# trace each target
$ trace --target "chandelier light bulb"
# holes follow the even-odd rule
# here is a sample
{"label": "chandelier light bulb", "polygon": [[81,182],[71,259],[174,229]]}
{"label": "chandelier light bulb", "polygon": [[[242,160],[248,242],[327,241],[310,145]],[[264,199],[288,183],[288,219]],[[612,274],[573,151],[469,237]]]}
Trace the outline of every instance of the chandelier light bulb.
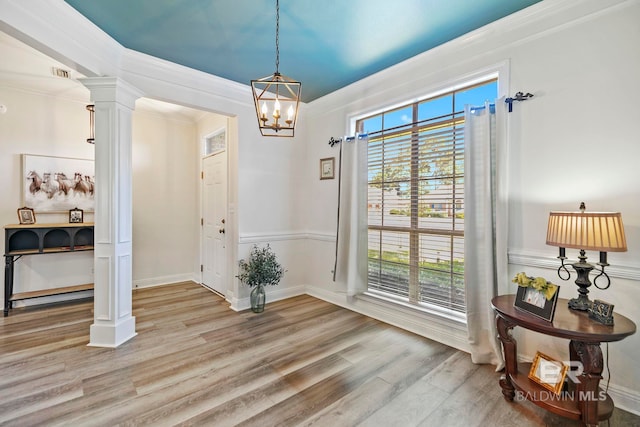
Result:
{"label": "chandelier light bulb", "polygon": [[274,105],[274,108],[273,117],[276,119],[280,118],[280,104],[278,99],[276,98]]}

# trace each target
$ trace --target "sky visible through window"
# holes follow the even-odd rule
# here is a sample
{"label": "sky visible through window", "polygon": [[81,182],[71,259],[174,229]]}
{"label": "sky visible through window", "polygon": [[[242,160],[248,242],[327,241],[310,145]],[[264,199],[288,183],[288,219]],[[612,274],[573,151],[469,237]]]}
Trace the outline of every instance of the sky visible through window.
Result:
{"label": "sky visible through window", "polygon": [[[441,116],[455,112],[463,112],[465,104],[470,104],[474,106],[482,106],[485,101],[494,102],[497,95],[497,79],[490,83],[457,92],[447,94],[426,100],[421,102],[418,108],[418,121]],[[408,124],[413,122],[412,109],[412,104],[392,111],[382,113],[364,120],[363,133],[371,133],[386,129]]]}

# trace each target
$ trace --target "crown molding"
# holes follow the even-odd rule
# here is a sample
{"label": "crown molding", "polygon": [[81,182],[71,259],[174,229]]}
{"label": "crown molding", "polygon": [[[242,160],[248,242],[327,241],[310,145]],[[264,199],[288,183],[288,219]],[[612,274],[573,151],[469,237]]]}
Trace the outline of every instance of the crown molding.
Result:
{"label": "crown molding", "polygon": [[143,96],[222,114],[254,114],[250,85],[245,85],[125,48],[62,0],[4,0],[0,12],[0,29],[15,38],[81,74],[87,77],[97,77],[104,76],[117,77],[140,89]]}
{"label": "crown molding", "polygon": [[61,0],[4,0],[0,12],[0,30],[4,31],[19,40],[80,73],[88,77],[109,75],[117,76],[119,68],[123,47],[65,2]]}
{"label": "crown molding", "polygon": [[179,102],[183,105],[225,114],[240,114],[240,110],[254,109],[250,87],[227,79],[187,67],[159,58],[128,49],[124,49],[122,57],[120,73],[123,79],[140,88],[146,95],[156,99],[171,102]]}

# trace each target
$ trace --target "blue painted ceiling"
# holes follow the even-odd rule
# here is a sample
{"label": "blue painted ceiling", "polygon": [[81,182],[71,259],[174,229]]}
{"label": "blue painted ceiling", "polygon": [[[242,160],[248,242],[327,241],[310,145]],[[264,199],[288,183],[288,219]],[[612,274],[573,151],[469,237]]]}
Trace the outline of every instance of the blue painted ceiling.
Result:
{"label": "blue painted ceiling", "polygon": [[[541,0],[280,0],[280,73],[302,82],[302,99],[308,102],[531,5]],[[276,0],[64,0],[70,5],[121,44],[127,48],[248,85],[251,80],[271,75],[275,70]]]}

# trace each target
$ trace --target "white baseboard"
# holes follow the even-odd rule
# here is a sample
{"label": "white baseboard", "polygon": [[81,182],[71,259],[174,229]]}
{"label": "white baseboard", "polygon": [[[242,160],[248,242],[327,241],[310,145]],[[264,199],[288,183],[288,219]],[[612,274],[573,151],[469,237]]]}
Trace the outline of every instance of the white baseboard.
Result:
{"label": "white baseboard", "polygon": [[[640,393],[622,386],[618,386],[614,384],[609,384],[608,394],[612,398],[615,407],[616,407],[636,415],[640,416]],[[603,385],[603,381],[600,382],[601,386]]]}
{"label": "white baseboard", "polygon": [[[277,301],[305,294],[306,293],[306,289],[304,285],[299,285],[301,286],[290,287],[278,289],[278,288],[273,289],[269,287],[266,287],[266,304]],[[232,297],[230,300],[230,308],[235,311],[243,311],[251,308],[250,299],[249,297],[239,298]]]}
{"label": "white baseboard", "polygon": [[173,284],[182,282],[191,281],[196,283],[200,282],[194,278],[193,274],[178,274],[174,275],[162,276],[144,279],[136,280],[133,281],[132,284],[133,289],[152,287],[156,286]]}

